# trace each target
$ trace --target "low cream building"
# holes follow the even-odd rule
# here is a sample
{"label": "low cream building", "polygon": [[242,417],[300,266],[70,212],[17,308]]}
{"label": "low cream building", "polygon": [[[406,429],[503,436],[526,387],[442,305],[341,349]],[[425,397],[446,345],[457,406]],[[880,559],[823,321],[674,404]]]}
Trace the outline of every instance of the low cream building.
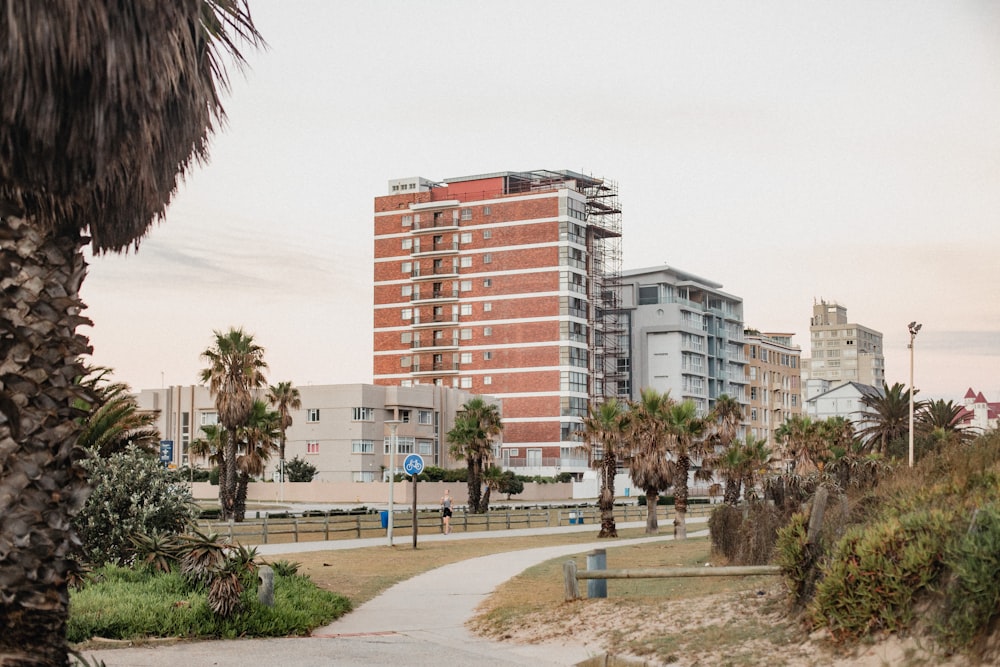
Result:
{"label": "low cream building", "polygon": [[[382,481],[390,468],[402,473],[403,460],[410,453],[421,454],[425,466],[452,468],[458,463],[450,457],[446,434],[453,427],[456,414],[473,395],[467,391],[428,384],[406,387],[363,384],[311,385],[298,387],[301,397],[301,408],[291,412],[293,422],[286,435],[286,461],[298,457],[318,468],[317,481],[356,482]],[[205,437],[200,427],[219,423],[215,403],[207,388],[199,384],[142,390],[137,397],[140,409],[157,415],[156,425],[165,441],[173,464],[183,466],[189,463],[189,448],[192,441]],[[397,420],[398,455],[395,462],[390,461],[390,420]],[[276,453],[267,464],[267,477],[276,471],[278,462]],[[207,467],[207,461],[194,460],[195,466]]]}

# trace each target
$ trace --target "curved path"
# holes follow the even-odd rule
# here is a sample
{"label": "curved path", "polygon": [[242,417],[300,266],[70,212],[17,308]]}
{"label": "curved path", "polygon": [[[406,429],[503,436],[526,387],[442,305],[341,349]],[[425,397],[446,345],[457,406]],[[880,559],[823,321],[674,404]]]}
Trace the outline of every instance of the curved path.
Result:
{"label": "curved path", "polygon": [[[670,540],[672,536],[661,536],[536,548],[484,556],[440,567],[399,583],[328,626],[315,630],[311,637],[187,642],[169,645],[90,651],[86,656],[103,660],[107,667],[194,667],[204,665],[223,667],[244,667],[248,664],[305,667],[364,665],[438,665],[474,664],[478,667],[524,665],[574,665],[601,653],[600,648],[569,644],[526,645],[488,641],[475,636],[464,627],[479,604],[499,585],[532,566],[551,559],[621,545]],[[429,535],[420,540],[465,539],[478,535],[493,537],[575,531],[595,531],[592,525],[449,536]],[[384,539],[269,546],[267,552],[290,553],[295,546],[298,551],[369,546],[369,542],[384,544]],[[620,525],[620,527],[643,526],[640,522]],[[690,519],[689,524],[706,520]]]}

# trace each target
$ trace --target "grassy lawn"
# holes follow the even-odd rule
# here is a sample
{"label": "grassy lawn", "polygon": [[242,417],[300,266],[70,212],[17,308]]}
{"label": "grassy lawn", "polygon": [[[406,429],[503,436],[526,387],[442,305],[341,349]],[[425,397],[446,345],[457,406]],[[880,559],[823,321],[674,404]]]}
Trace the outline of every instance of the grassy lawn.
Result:
{"label": "grassy lawn", "polygon": [[[320,588],[346,596],[355,607],[374,597],[396,583],[440,566],[485,555],[540,547],[570,544],[585,544],[596,542],[598,527],[592,532],[493,539],[462,540],[457,533],[454,540],[420,543],[415,551],[409,542],[390,547],[384,546],[355,549],[301,553],[266,557],[270,561],[284,559],[301,563],[299,573],[308,575]],[[644,529],[619,530],[620,538],[644,536]],[[608,546],[615,544],[615,540],[608,540]]]}

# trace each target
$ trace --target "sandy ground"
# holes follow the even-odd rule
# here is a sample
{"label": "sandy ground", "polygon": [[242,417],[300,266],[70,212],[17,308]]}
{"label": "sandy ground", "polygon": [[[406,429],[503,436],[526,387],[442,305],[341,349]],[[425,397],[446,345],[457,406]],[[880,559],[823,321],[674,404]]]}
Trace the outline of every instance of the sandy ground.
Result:
{"label": "sandy ground", "polygon": [[777,584],[765,590],[647,604],[610,599],[569,602],[521,620],[515,628],[491,628],[477,618],[468,624],[474,632],[493,639],[522,643],[564,643],[583,644],[641,664],[662,667],[766,665],[770,667],[854,667],[968,665],[967,661],[930,654],[915,638],[885,637],[882,641],[849,647],[836,646],[824,631],[807,635],[800,621],[788,614],[784,587]]}

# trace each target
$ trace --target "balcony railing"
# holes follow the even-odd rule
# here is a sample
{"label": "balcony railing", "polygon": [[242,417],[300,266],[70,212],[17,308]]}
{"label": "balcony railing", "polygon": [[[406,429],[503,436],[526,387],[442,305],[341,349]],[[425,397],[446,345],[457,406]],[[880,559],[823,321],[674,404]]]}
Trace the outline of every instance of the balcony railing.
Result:
{"label": "balcony railing", "polygon": [[414,244],[411,250],[411,255],[426,255],[436,253],[456,253],[459,249],[459,242],[454,242],[448,243],[442,242],[442,243],[422,245],[424,244]]}
{"label": "balcony railing", "polygon": [[585,468],[589,467],[589,459],[582,457],[545,457],[539,458],[535,457],[531,458],[525,457],[505,457],[503,460],[504,465],[508,467],[519,468],[553,468],[558,467],[562,469],[571,468]]}

